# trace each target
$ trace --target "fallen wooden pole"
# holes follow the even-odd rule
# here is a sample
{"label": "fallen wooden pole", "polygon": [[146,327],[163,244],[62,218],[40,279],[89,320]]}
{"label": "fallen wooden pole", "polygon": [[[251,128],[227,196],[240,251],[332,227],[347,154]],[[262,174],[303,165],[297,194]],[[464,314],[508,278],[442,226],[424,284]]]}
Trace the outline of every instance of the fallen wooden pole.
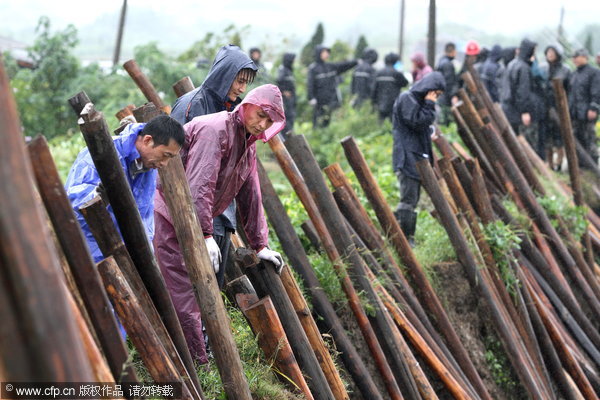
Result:
{"label": "fallen wooden pole", "polygon": [[259,345],[263,351],[267,360],[274,363],[277,373],[283,376],[285,381],[291,381],[304,395],[308,400],[312,400],[313,397],[295,358],[281,323],[274,306],[269,296],[267,296],[257,302],[245,308],[242,308],[242,311],[250,323],[251,327],[258,339]]}
{"label": "fallen wooden pole", "polygon": [[58,240],[67,260],[80,294],[114,378],[115,382],[139,381],[132,365],[127,365],[128,352],[120,335],[116,320],[95,265],[80,227],[73,214],[73,210],[68,199],[46,140],[43,136],[39,136],[28,144],[29,155],[38,190],[53,226]]}
{"label": "fallen wooden pole", "polygon": [[325,251],[331,261],[355,318],[384,382],[388,392],[393,399],[401,399],[402,395],[380,344],[370,323],[349,277],[340,261],[340,254],[337,249],[314,200],[307,186],[294,161],[281,140],[276,136],[268,142],[288,180],[296,192],[320,237]]}
{"label": "fallen wooden pole", "polygon": [[387,350],[388,361],[394,366],[396,379],[402,386],[408,398],[420,399],[419,391],[423,394],[421,386],[417,386],[415,379],[411,374],[406,356],[401,349],[401,344],[395,333],[396,328],[385,308],[366,277],[364,262],[358,253],[346,228],[342,222],[343,218],[326,184],[321,171],[304,136],[296,135],[287,139],[288,146],[291,154],[313,196],[318,209],[340,254],[347,260],[352,272],[351,274],[357,284],[365,293],[375,310],[374,320],[381,333],[379,338],[381,343]]}
{"label": "fallen wooden pole", "polygon": [[108,294],[112,300],[119,317],[149,372],[155,382],[173,382],[181,384],[182,394],[182,399],[193,399],[187,388],[182,382],[177,370],[151,326],[137,299],[113,258],[109,257],[98,264],[98,270],[104,282]]}
{"label": "fallen wooden pole", "polygon": [[[89,382],[94,380],[93,372],[81,341],[75,320],[70,312],[57,252],[50,238],[50,232],[43,216],[42,207],[33,190],[33,174],[26,154],[21,127],[13,94],[2,58],[0,57],[0,135],[2,142],[0,149],[0,181],[2,185],[0,192],[0,275],[2,290],[0,309],[7,314],[7,328],[2,327],[2,338],[0,344],[3,380],[27,382]],[[22,357],[16,360],[13,356]]]}
{"label": "fallen wooden pole", "polygon": [[317,232],[314,226],[310,220],[306,220],[301,224],[301,228],[305,235],[308,239],[314,249],[320,254],[322,250],[321,242]]}
{"label": "fallen wooden pole", "polygon": [[232,333],[230,320],[221,295],[206,247],[203,243],[198,244],[198,238],[202,238],[203,234],[198,221],[195,206],[192,199],[181,158],[178,156],[170,161],[168,165],[160,170],[160,177],[164,195],[173,224],[187,271],[193,286],[195,295],[202,314],[203,323],[211,340],[214,355],[226,395],[231,399],[251,400],[251,393],[242,366],[241,360]]}
{"label": "fallen wooden pole", "polygon": [[[84,111],[78,109],[77,103],[71,103],[78,117],[82,114],[79,122],[81,130],[110,203],[121,234],[124,242],[137,270],[179,353],[184,354],[189,351],[179,320],[154,255],[153,250],[149,241],[136,203],[124,172],[122,168],[105,120],[101,112],[96,111],[90,102]],[[81,97],[80,93],[75,98]]]}
{"label": "fallen wooden pole", "polygon": [[449,238],[456,250],[457,257],[465,268],[472,286],[478,288],[488,307],[491,312],[495,327],[498,331],[513,367],[520,377],[529,394],[534,398],[550,398],[551,389],[545,386],[540,376],[535,372],[535,368],[528,359],[522,346],[520,346],[513,330],[509,326],[509,322],[504,316],[488,286],[477,283],[486,281],[483,278],[471,251],[468,247],[467,242],[449,205],[446,201],[436,180],[428,160],[417,161],[417,169],[421,177],[421,181],[433,202],[444,227],[447,231]]}
{"label": "fallen wooden pole", "polygon": [[394,247],[395,251],[409,271],[414,282],[417,286],[422,300],[430,313],[434,316],[440,331],[448,341],[448,345],[454,356],[482,399],[492,399],[460,340],[439,300],[425,274],[417,260],[410,246],[390,208],[386,201],[384,196],[356,143],[352,137],[347,137],[342,140],[342,145],[349,163],[354,171],[363,190],[375,212],[384,232]]}
{"label": "fallen wooden pole", "polygon": [[263,205],[283,249],[289,260],[292,267],[299,273],[311,295],[315,312],[321,317],[323,323],[331,334],[339,350],[345,366],[364,397],[370,399],[383,399],[361,358],[346,333],[340,320],[325,293],[312,268],[303,247],[285,210],[260,162],[258,168],[261,187]]}
{"label": "fallen wooden pole", "polygon": [[191,394],[196,398],[205,399],[203,394],[189,349],[186,345],[180,354],[175,346],[174,341],[167,330],[136,268],[123,242],[101,197],[98,196],[81,206],[80,210],[104,257],[112,256],[121,270],[138,299],[153,329],[154,329],[182,378],[189,388]]}

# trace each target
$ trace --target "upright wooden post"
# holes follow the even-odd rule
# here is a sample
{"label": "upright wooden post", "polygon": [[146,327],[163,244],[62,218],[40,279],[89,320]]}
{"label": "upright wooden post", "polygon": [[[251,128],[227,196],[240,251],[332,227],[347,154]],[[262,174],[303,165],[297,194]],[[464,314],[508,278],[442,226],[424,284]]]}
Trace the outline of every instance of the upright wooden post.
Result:
{"label": "upright wooden post", "polygon": [[54,228],[58,240],[67,260],[93,326],[112,373],[116,382],[138,381],[134,368],[130,365],[126,365],[128,354],[119,332],[117,324],[99,275],[71,206],[60,178],[46,140],[43,136],[39,136],[28,144],[29,154],[38,189]]}
{"label": "upright wooden post", "polygon": [[127,61],[123,64],[124,69],[126,70],[148,100],[149,101],[155,104],[156,107],[160,109],[169,114],[171,109],[170,106],[165,104],[152,84],[141,70],[135,60],[132,59]]}
{"label": "upright wooden post", "polygon": [[[33,174],[26,155],[21,128],[11,86],[0,56],[0,139],[3,143],[0,147],[0,249],[0,311],[7,316],[7,327],[1,327],[0,356],[4,381],[39,382],[92,382],[94,378],[90,363],[85,353],[74,317],[70,311],[57,253],[50,239],[50,233],[42,213],[42,208],[33,190]],[[15,355],[23,358],[12,359]]]}
{"label": "upright wooden post", "polygon": [[122,40],[125,22],[127,7],[127,0],[123,0],[123,4],[121,10],[117,35],[116,39],[116,43],[113,58],[113,68],[118,64],[120,56]]}
{"label": "upright wooden post", "polygon": [[202,317],[209,337],[213,345],[213,351],[226,394],[230,399],[251,400],[251,395],[242,366],[240,357],[232,335],[230,319],[226,311],[206,247],[202,242],[198,244],[198,238],[203,238],[197,215],[180,157],[174,157],[167,166],[161,169],[160,174],[163,191],[187,270],[194,287],[195,294],[202,313]]}
{"label": "upright wooden post", "polygon": [[433,68],[435,67],[436,36],[436,0],[429,0],[428,26],[427,45],[427,60],[429,65]]}
{"label": "upright wooden post", "polygon": [[366,367],[346,333],[333,307],[328,299],[311,266],[303,247],[285,210],[260,162],[258,167],[263,203],[269,219],[279,239],[280,243],[292,266],[301,276],[311,295],[315,312],[321,317],[323,323],[331,334],[340,352],[344,364],[361,392],[365,398],[377,400],[382,398]]}

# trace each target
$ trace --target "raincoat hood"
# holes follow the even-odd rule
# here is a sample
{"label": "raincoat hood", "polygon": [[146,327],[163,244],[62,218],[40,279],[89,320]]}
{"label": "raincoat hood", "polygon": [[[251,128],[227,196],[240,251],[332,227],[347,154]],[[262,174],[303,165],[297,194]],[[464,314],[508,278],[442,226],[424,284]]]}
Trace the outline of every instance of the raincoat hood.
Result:
{"label": "raincoat hood", "polygon": [[562,52],[561,47],[560,45],[550,45],[545,48],[544,53],[545,54],[549,51],[547,50],[553,49],[555,52],[557,56],[555,63],[560,63],[562,60],[563,56]]}
{"label": "raincoat hood", "polygon": [[502,55],[501,57],[505,64],[506,65],[508,65],[515,57],[516,47],[507,47],[502,49]]}
{"label": "raincoat hood", "polygon": [[293,53],[285,53],[283,56],[283,60],[282,62],[283,66],[291,70],[293,70],[293,63],[295,59],[296,55]]}
{"label": "raincoat hood", "polygon": [[374,49],[370,48],[366,48],[363,52],[362,57],[363,60],[368,63],[372,65],[373,64],[377,61],[378,57],[378,53]]}
{"label": "raincoat hood", "polygon": [[532,41],[528,39],[523,39],[520,45],[519,56],[520,59],[529,63],[531,58],[534,54],[535,48],[537,45],[537,43]]}
{"label": "raincoat hood", "polygon": [[424,54],[420,52],[417,52],[411,57],[411,61],[415,62],[415,63],[418,68],[422,68],[425,67],[426,63]]}
{"label": "raincoat hood", "polygon": [[494,62],[498,62],[501,59],[502,55],[502,50],[501,46],[496,44],[496,45],[493,46],[489,54],[489,57],[490,61]]}
{"label": "raincoat hood", "polygon": [[236,108],[234,112],[239,114],[241,120],[244,121],[244,104],[252,104],[262,108],[273,122],[270,128],[269,128],[256,139],[262,139],[265,143],[282,130],[285,126],[286,121],[284,112],[282,96],[278,87],[272,84],[267,84],[258,87],[249,92],[244,99]]}
{"label": "raincoat hood", "polygon": [[323,63],[320,56],[322,51],[324,50],[331,51],[330,48],[327,47],[323,45],[317,45],[316,44],[314,53],[315,59],[315,61],[318,63]]}
{"label": "raincoat hood", "polygon": [[386,55],[384,59],[385,65],[392,66],[399,60],[399,56],[395,53],[390,53]]}
{"label": "raincoat hood", "polygon": [[227,95],[232,84],[236,76],[241,69],[248,68],[257,71],[258,69],[249,56],[244,53],[238,46],[232,45],[228,45],[222,47],[217,54],[208,75],[202,85],[202,87],[207,88],[214,92],[223,102],[227,101]]}
{"label": "raincoat hood", "polygon": [[417,96],[424,96],[431,91],[442,90],[442,91],[446,89],[445,79],[441,73],[436,71],[430,73],[425,76],[420,80],[413,85],[410,90],[412,92]]}

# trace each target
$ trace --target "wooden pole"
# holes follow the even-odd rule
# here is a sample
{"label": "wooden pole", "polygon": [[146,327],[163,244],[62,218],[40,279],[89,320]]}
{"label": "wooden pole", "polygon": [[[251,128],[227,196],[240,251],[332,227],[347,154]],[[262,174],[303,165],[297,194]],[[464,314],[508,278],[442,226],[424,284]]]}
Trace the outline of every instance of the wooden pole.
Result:
{"label": "wooden pole", "polygon": [[296,313],[323,372],[332,391],[336,400],[343,400],[350,398],[345,388],[338,371],[325,344],[306,301],[293,275],[288,267],[284,266],[280,275],[281,281]]}
{"label": "wooden pole", "polygon": [[326,184],[321,171],[304,136],[296,135],[288,138],[290,152],[293,158],[305,179],[306,183],[310,190],[320,213],[340,254],[347,260],[352,270],[352,275],[360,289],[364,291],[375,310],[374,320],[380,332],[380,342],[387,350],[388,361],[394,366],[396,381],[402,382],[402,386],[408,398],[420,399],[421,386],[418,386],[410,372],[408,362],[401,350],[401,342],[397,336],[396,328],[388,313],[366,277],[364,262],[356,250],[348,231],[342,222],[343,218]]}
{"label": "wooden pole", "polygon": [[176,368],[157,336],[135,295],[113,258],[109,257],[98,264],[98,270],[103,279],[106,290],[113,302],[116,310],[129,336],[139,353],[152,378],[156,382],[174,382],[181,383],[183,399],[192,399],[191,395],[182,381]]}
{"label": "wooden pole", "polygon": [[340,254],[337,249],[314,200],[307,186],[294,161],[281,140],[277,135],[268,142],[277,159],[280,166],[297,194],[315,227],[321,239],[323,247],[332,263],[351,308],[379,371],[389,394],[394,399],[401,399],[402,395],[380,344],[370,323],[349,277],[340,261]]}
{"label": "wooden pole", "polygon": [[258,169],[261,186],[263,204],[270,222],[291,265],[301,276],[305,285],[310,292],[315,312],[320,316],[323,323],[332,336],[341,354],[342,361],[365,399],[383,399],[370,374],[346,333],[340,320],[326,295],[311,266],[305,251],[283,206],[262,166],[259,161]]}
{"label": "wooden pole", "polygon": [[[568,102],[564,87],[563,81],[559,78],[555,78],[552,82],[559,115],[560,127],[561,134],[564,142],[568,164],[569,173],[574,201],[577,206],[585,206],[581,182],[580,177],[579,164],[573,131],[568,106]],[[594,265],[594,256],[591,244],[591,240],[587,228],[582,237],[582,242],[587,257],[587,261],[592,269]]]}
{"label": "wooden pole", "polygon": [[132,59],[127,61],[123,65],[123,67],[128,73],[140,89],[147,99],[155,105],[155,106],[170,115],[170,106],[165,104],[152,84],[141,70],[135,60]]}
{"label": "wooden pole", "polygon": [[314,249],[320,254],[322,250],[321,242],[317,232],[310,219],[305,221],[301,224],[301,228],[305,235],[308,239]]}
{"label": "wooden pole", "polygon": [[295,358],[274,305],[268,295],[257,302],[247,307],[242,309],[242,311],[248,320],[252,329],[257,337],[259,345],[263,351],[267,360],[274,363],[278,375],[283,376],[286,382],[291,381],[304,395],[309,400],[313,399],[312,394],[307,384]]}
{"label": "wooden pole", "polygon": [[[2,362],[3,380],[53,382],[91,382],[94,378],[89,360],[86,355],[73,316],[70,312],[57,253],[50,238],[50,233],[42,213],[42,207],[33,190],[33,175],[25,150],[21,128],[11,86],[0,56],[0,138],[2,142],[0,149],[0,181],[2,186],[0,194],[0,280],[2,295],[0,309],[7,312],[8,326],[1,329],[3,335],[0,341],[0,351]],[[19,359],[7,358],[15,355],[24,357]]]}
{"label": "wooden pole", "polygon": [[545,387],[544,383],[535,371],[509,324],[498,305],[489,287],[478,283],[485,282],[460,227],[456,218],[445,199],[437,182],[428,160],[417,161],[417,169],[421,177],[421,181],[433,202],[440,218],[456,251],[457,256],[466,270],[472,286],[478,288],[482,296],[485,300],[492,315],[492,319],[513,366],[519,375],[530,396],[534,398],[550,398],[550,389]]}
{"label": "wooden pole", "polygon": [[204,399],[203,394],[190,352],[180,327],[178,333],[184,344],[180,353],[175,345],[175,338],[170,336],[134,264],[123,242],[101,197],[97,196],[81,206],[80,210],[102,253],[106,257],[112,256],[115,260],[130,286],[136,294],[143,309],[152,326],[175,365],[180,375],[188,386],[191,393],[197,398]]}
{"label": "wooden pole", "polygon": [[311,346],[280,278],[275,271],[275,267],[270,263],[260,261],[252,250],[240,248],[236,252],[236,257],[242,261],[244,271],[249,278],[259,297],[270,296],[274,304],[298,362],[303,371],[308,377],[309,386],[315,399],[335,399]]}
{"label": "wooden pole", "polygon": [[398,50],[399,58],[402,63],[403,59],[404,39],[405,14],[405,0],[400,0],[400,12],[399,35],[399,39]]}
{"label": "wooden pole", "polygon": [[212,348],[226,394],[230,399],[251,400],[251,395],[242,366],[240,357],[232,334],[230,320],[224,305],[206,247],[203,243],[198,244],[198,238],[204,238],[198,221],[196,211],[187,182],[181,158],[178,156],[170,161],[168,165],[160,170],[160,178],[165,198],[184,260],[202,315],[203,321],[210,339],[213,344]]}
{"label": "wooden pole", "polygon": [[73,210],[61,181],[46,140],[43,136],[39,136],[28,144],[28,152],[40,196],[43,201],[61,247],[64,253],[89,317],[116,382],[138,381],[134,368],[126,363],[128,353],[119,332],[118,326],[98,273],[79,225],[73,214]]}
{"label": "wooden pole", "polygon": [[114,53],[113,58],[113,69],[118,64],[120,56],[122,40],[125,22],[127,7],[127,0],[123,0],[123,4],[121,10],[117,35]]}
{"label": "wooden pole", "polygon": [[429,65],[433,68],[435,65],[436,38],[436,0],[429,0],[429,10],[427,44],[427,60]]}
{"label": "wooden pole", "polygon": [[413,281],[418,288],[423,302],[429,311],[435,318],[439,328],[448,341],[448,346],[459,364],[479,394],[484,399],[491,399],[485,386],[448,318],[437,296],[415,256],[410,245],[401,230],[399,224],[386,201],[384,196],[356,143],[352,137],[347,137],[342,140],[342,145],[349,163],[354,171],[363,190],[375,212],[383,230],[394,247],[395,251],[409,271]]}
{"label": "wooden pole", "polygon": [[174,89],[175,94],[178,98],[191,91],[195,89],[193,82],[189,76],[186,76],[178,81],[172,85],[173,91]]}
{"label": "wooden pole", "polygon": [[[137,270],[143,281],[153,302],[173,340],[179,354],[184,354],[185,351],[189,352],[176,312],[155,258],[129,184],[122,168],[105,120],[101,112],[96,111],[92,104],[88,103],[79,120],[80,128],[85,139],[96,169],[104,187],[124,242]],[[76,113],[78,103],[71,103]]]}

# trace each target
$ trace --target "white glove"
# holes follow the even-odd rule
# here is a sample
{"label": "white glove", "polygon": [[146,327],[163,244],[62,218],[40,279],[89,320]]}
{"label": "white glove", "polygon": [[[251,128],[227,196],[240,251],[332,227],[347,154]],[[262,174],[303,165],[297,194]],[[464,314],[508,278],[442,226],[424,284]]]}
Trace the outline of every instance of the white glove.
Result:
{"label": "white glove", "polygon": [[313,107],[317,105],[317,100],[314,98],[309,101],[309,105],[313,106]]}
{"label": "white glove", "polygon": [[258,258],[264,260],[269,261],[273,263],[276,269],[276,274],[280,274],[284,264],[281,254],[275,251],[271,250],[265,247],[257,253]]}
{"label": "white glove", "polygon": [[211,263],[214,270],[215,274],[219,272],[220,267],[221,257],[220,249],[213,237],[205,238],[205,242]]}

